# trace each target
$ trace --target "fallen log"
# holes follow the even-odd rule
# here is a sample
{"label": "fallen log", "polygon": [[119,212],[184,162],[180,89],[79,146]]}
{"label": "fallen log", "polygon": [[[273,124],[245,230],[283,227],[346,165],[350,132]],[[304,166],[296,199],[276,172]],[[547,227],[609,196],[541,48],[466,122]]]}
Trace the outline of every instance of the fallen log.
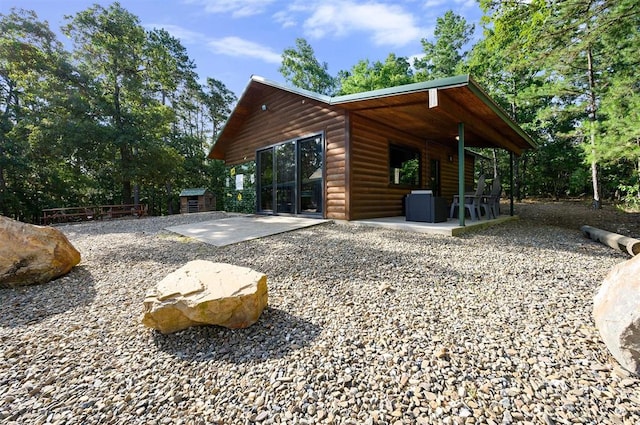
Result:
{"label": "fallen log", "polygon": [[613,248],[620,251],[627,251],[632,257],[640,253],[640,240],[628,237],[586,225],[585,225],[580,228],[584,235],[591,238],[592,240],[600,242]]}

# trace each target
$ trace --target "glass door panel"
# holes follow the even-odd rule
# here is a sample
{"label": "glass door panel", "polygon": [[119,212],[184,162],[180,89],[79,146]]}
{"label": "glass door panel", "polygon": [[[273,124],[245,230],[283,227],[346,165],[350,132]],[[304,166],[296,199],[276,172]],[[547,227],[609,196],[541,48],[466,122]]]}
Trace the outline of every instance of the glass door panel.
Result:
{"label": "glass door panel", "polygon": [[286,213],[293,214],[297,211],[295,202],[296,198],[296,142],[292,141],[279,145],[275,147],[276,163],[276,213]]}
{"label": "glass door panel", "polygon": [[322,137],[317,136],[309,138],[291,141],[258,151],[257,156],[258,181],[257,194],[257,210],[262,213],[285,214],[321,214],[323,210],[323,168],[324,162]]}
{"label": "glass door panel", "polygon": [[273,153],[274,147],[265,150],[258,152],[259,184],[259,190],[258,211],[265,212],[273,212],[274,193]]}
{"label": "glass door panel", "polygon": [[322,213],[323,185],[323,150],[320,136],[307,139],[303,139],[298,142],[299,159],[298,164],[298,180],[300,183],[300,193],[298,213]]}

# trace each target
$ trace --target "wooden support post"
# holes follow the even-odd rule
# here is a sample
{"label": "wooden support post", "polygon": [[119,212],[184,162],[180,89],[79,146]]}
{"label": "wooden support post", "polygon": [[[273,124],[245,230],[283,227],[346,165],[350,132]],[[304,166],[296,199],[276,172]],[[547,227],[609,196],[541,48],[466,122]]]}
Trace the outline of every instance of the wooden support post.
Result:
{"label": "wooden support post", "polygon": [[510,216],[514,216],[514,161],[514,153],[510,151],[509,154],[510,160],[509,164],[510,184],[511,189],[510,190]]}
{"label": "wooden support post", "polygon": [[458,186],[459,198],[458,210],[459,226],[465,226],[465,209],[464,205],[465,199],[465,171],[464,138],[464,123],[461,121],[458,125],[458,170],[459,184]]}

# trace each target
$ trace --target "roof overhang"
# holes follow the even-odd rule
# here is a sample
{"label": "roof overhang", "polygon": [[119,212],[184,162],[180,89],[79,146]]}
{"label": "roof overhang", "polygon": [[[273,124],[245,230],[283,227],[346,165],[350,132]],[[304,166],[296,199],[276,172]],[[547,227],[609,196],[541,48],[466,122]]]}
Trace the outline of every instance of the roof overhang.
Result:
{"label": "roof overhang", "polygon": [[497,148],[504,149],[519,155],[526,149],[537,147],[534,141],[468,74],[453,77],[405,85],[349,95],[330,97],[308,91],[281,85],[257,76],[253,76],[209,153],[209,158],[224,159],[224,145],[232,139],[242,125],[244,117],[258,106],[264,89],[269,87],[285,91],[330,105],[334,105],[371,120],[383,123],[400,131],[428,141],[443,143],[457,143],[458,123],[464,123],[465,135],[465,146],[479,148]]}

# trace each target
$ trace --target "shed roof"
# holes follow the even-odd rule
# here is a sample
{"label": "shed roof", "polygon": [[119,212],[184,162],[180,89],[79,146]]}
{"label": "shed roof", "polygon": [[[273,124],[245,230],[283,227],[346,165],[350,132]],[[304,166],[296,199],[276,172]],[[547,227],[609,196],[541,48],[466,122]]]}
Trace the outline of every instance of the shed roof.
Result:
{"label": "shed roof", "polygon": [[201,196],[206,194],[207,190],[208,189],[204,188],[188,188],[182,190],[179,195],[180,197],[187,196]]}
{"label": "shed roof", "polygon": [[523,150],[536,147],[535,142],[468,74],[452,77],[347,95],[332,97],[297,88],[287,86],[256,76],[252,76],[239,101],[216,140],[208,158],[224,159],[224,146],[233,139],[242,126],[245,117],[260,104],[260,94],[264,87],[270,87],[341,108],[423,139],[447,143],[455,142],[455,138],[458,134],[458,123],[463,122],[465,126],[465,145],[472,147],[489,147],[506,149],[519,155]]}

